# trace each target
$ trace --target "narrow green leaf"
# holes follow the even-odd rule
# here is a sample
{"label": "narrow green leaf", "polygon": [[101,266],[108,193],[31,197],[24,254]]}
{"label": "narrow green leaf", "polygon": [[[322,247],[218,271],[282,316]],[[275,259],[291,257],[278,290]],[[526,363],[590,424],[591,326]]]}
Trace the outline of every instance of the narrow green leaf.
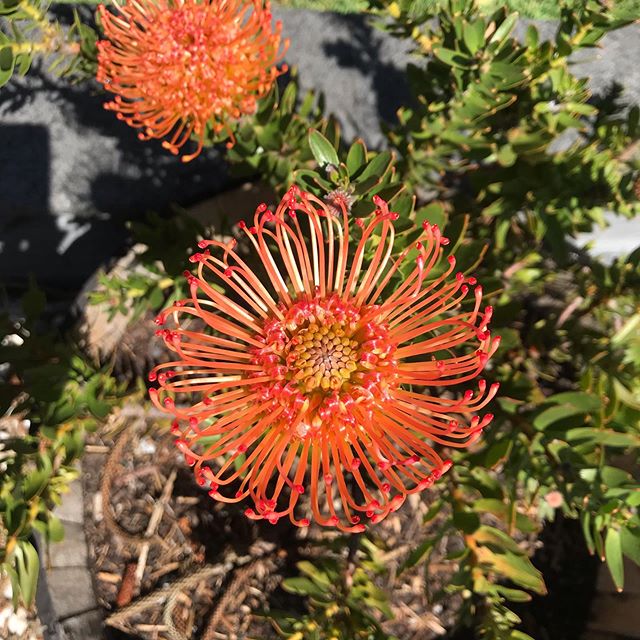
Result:
{"label": "narrow green leaf", "polygon": [[317,130],[312,129],[309,134],[309,142],[311,150],[318,164],[323,167],[330,164],[335,166],[339,166],[339,159],[336,150],[326,137]]}
{"label": "narrow green leaf", "polygon": [[360,171],[366,162],[367,155],[365,143],[361,139],[357,139],[351,146],[347,155],[346,164],[350,177],[352,177]]}
{"label": "narrow green leaf", "polygon": [[553,423],[578,415],[584,414],[585,412],[582,408],[571,405],[563,405],[559,406],[555,406],[545,410],[533,419],[533,427],[539,430],[543,430]]}
{"label": "narrow green leaf", "polygon": [[419,544],[417,547],[412,550],[405,560],[400,566],[398,572],[400,574],[406,570],[413,567],[424,560],[429,554],[433,548],[435,543],[434,539],[427,539]]}
{"label": "narrow green leaf", "polygon": [[531,601],[532,596],[528,593],[519,589],[509,588],[499,584],[495,586],[496,591],[502,595],[508,600],[512,602],[517,602],[522,603]]}
{"label": "narrow green leaf", "polygon": [[485,467],[492,468],[494,467],[507,458],[512,448],[513,442],[510,438],[503,438],[488,447],[485,453]]}
{"label": "narrow green leaf", "polygon": [[47,534],[49,541],[54,542],[61,542],[64,538],[64,527],[61,521],[58,517],[52,515],[49,518],[47,526]]}
{"label": "narrow green leaf", "polygon": [[8,575],[11,583],[12,594],[11,595],[13,608],[16,610],[20,603],[20,586],[18,574],[13,566],[9,562],[0,563],[0,575]]}
{"label": "narrow green leaf", "polygon": [[491,43],[498,43],[504,39],[508,38],[514,28],[519,17],[519,13],[514,11],[515,12],[510,12],[506,18],[493,34],[489,41]]}
{"label": "narrow green leaf", "polygon": [[625,527],[620,530],[621,544],[623,554],[625,555],[636,564],[640,566],[640,529],[631,530]]}
{"label": "narrow green leaf", "polygon": [[475,54],[485,42],[484,35],[486,28],[485,22],[481,19],[477,19],[475,22],[463,24],[463,40],[471,54]]}
{"label": "narrow green leaf", "polygon": [[480,526],[480,519],[477,513],[470,511],[465,511],[459,510],[454,512],[452,520],[454,525],[455,526],[466,534],[473,534]]}
{"label": "narrow green leaf", "polygon": [[9,47],[0,48],[0,87],[1,87],[8,83],[12,76],[15,64],[15,58],[12,49]]}
{"label": "narrow green leaf", "polygon": [[504,167],[511,167],[515,163],[517,159],[517,155],[512,147],[508,144],[501,147],[498,151],[496,156],[499,164]]}
{"label": "narrow green leaf", "polygon": [[594,428],[594,427],[573,428],[567,431],[566,437],[569,442],[583,440],[587,440],[593,443],[614,447],[624,447],[622,448],[637,446],[640,444],[640,439],[637,435],[630,433],[622,433],[611,430]]}
{"label": "narrow green leaf", "polygon": [[310,579],[305,577],[293,577],[285,579],[282,583],[282,586],[285,591],[298,595],[311,596],[319,598],[326,598],[328,594],[326,592]]}
{"label": "narrow green leaf", "polygon": [[585,392],[562,392],[548,397],[545,399],[545,403],[563,404],[571,404],[581,409],[585,412],[597,411],[601,405],[600,399],[595,395]]}
{"label": "narrow green leaf", "polygon": [[468,56],[460,52],[442,47],[434,47],[433,50],[434,55],[444,63],[449,66],[462,69],[467,69],[475,65],[475,61]]}
{"label": "narrow green leaf", "polygon": [[593,537],[591,531],[591,515],[589,511],[583,510],[580,517],[583,533],[588,550],[592,556],[595,552],[595,545]]}
{"label": "narrow green leaf", "polygon": [[367,165],[363,172],[358,177],[355,183],[359,185],[371,179],[380,179],[387,171],[393,160],[393,155],[390,151],[386,150],[377,154]]}
{"label": "narrow green leaf", "polygon": [[30,607],[34,602],[38,578],[39,568],[39,558],[36,550],[27,540],[21,540],[16,547],[15,552],[15,566],[19,581],[21,598],[24,603]]}
{"label": "narrow green leaf", "polygon": [[620,532],[612,527],[608,529],[605,541],[605,558],[613,581],[618,591],[622,591],[624,583],[624,572],[622,546]]}

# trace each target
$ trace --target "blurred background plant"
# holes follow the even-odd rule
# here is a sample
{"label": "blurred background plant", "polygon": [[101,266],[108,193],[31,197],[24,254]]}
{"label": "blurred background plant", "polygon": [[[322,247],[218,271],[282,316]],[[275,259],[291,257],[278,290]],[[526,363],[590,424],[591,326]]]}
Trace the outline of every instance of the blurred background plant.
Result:
{"label": "blurred background plant", "polygon": [[[640,479],[637,474],[640,436],[640,248],[627,256],[605,261],[577,243],[579,232],[599,232],[611,214],[634,218],[640,211],[640,110],[620,105],[615,87],[604,97],[592,97],[586,80],[572,73],[570,56],[598,46],[604,36],[640,14],[637,4],[595,2],[536,3],[530,10],[557,12],[556,32],[546,40],[532,24],[519,39],[513,35],[518,15],[490,2],[357,1],[343,8],[372,13],[378,27],[414,43],[415,62],[406,70],[414,98],[386,129],[387,148],[370,151],[362,141],[343,142],[336,119],[326,115],[321,95],[300,96],[296,74],[281,79],[254,114],[234,124],[235,146],[224,153],[237,177],[262,185],[279,197],[293,181],[329,201],[337,192],[349,198],[354,216],[371,214],[373,195],[383,196],[399,214],[396,248],[398,253],[414,240],[412,226],[427,220],[444,228],[451,241],[444,254],[456,253],[460,270],[477,277],[494,308],[492,327],[503,343],[486,372],[488,381],[502,383],[492,427],[473,450],[450,452],[455,464],[423,522],[429,536],[411,548],[399,573],[422,566],[428,577],[433,550],[446,538],[458,541],[445,559],[456,567],[449,583],[429,596],[432,603],[459,597],[461,604],[456,629],[473,628],[487,640],[529,639],[520,623],[528,602],[548,591],[535,556],[545,526],[560,519],[578,521],[589,552],[605,560],[616,587],[624,588],[624,557],[640,565]],[[22,432],[3,441],[0,516],[4,530],[0,558],[26,601],[33,596],[31,577],[37,558],[28,540],[33,527],[54,539],[61,533],[51,512],[79,454],[84,432],[106,416],[125,388],[104,364],[87,362],[67,334],[40,338],[30,306],[39,294],[31,291],[20,322],[5,319],[3,350],[8,397],[1,400],[5,419],[22,420]],[[306,600],[305,612],[271,612],[275,628],[288,639],[385,638],[385,623],[392,615],[379,577],[386,569],[375,560],[375,545],[362,540],[353,548],[329,539],[324,553],[298,563],[299,576],[285,579],[283,589]],[[185,293],[182,274],[197,240],[210,234],[234,235],[233,220],[217,221],[212,228],[183,213],[131,225],[133,250],[125,269],[103,273],[88,300],[111,318],[124,314],[133,326]],[[2,42],[0,69],[24,72],[35,49]],[[45,42],[63,42],[17,4],[3,2],[10,20],[34,20]],[[561,628],[546,629],[555,638],[563,637]],[[130,389],[141,383],[124,376]]]}
{"label": "blurred background plant", "polygon": [[71,25],[63,25],[48,12],[51,3],[45,0],[1,0],[0,7],[0,87],[9,82],[14,74],[25,75],[36,57],[46,60],[50,71],[54,71],[60,75],[84,79],[93,75],[95,68],[95,52],[96,34],[93,28],[81,21],[78,12],[74,10]]}
{"label": "blurred background plant", "polygon": [[50,329],[44,316],[46,300],[42,292],[33,284],[22,300],[22,310],[16,314],[0,314],[0,356],[2,384],[0,396],[0,570],[9,575],[12,583],[14,601],[32,605],[35,595],[39,569],[39,557],[34,545],[34,533],[40,534],[44,540],[53,542],[61,540],[64,534],[60,520],[52,513],[78,472],[76,464],[83,451],[85,434],[108,416],[125,388],[109,374],[107,369],[93,367],[77,348],[70,337]]}

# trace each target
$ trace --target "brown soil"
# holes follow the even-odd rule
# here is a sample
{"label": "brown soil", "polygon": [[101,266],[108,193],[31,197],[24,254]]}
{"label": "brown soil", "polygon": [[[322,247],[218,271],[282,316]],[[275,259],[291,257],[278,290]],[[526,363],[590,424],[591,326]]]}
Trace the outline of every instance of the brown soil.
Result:
{"label": "brown soil", "polygon": [[[304,602],[280,589],[282,578],[296,574],[295,562],[327,551],[325,543],[336,537],[335,532],[320,528],[298,529],[283,521],[275,525],[251,522],[244,517],[242,505],[214,502],[196,482],[173,446],[165,418],[139,414],[129,406],[126,419],[113,420],[90,440],[83,462],[86,526],[95,591],[104,610],[110,638],[140,638],[151,640],[222,640],[267,639],[279,637],[262,613],[273,608],[300,612]],[[424,564],[397,575],[410,549],[429,536],[430,528],[421,523],[436,493],[414,496],[400,509],[370,531],[387,571],[377,582],[388,594],[396,618],[384,624],[384,630],[403,640],[430,640],[442,635],[453,622],[461,602],[454,597],[432,605],[429,597],[448,583],[456,567],[443,559],[460,542],[454,539],[442,540],[430,557],[427,592]]]}

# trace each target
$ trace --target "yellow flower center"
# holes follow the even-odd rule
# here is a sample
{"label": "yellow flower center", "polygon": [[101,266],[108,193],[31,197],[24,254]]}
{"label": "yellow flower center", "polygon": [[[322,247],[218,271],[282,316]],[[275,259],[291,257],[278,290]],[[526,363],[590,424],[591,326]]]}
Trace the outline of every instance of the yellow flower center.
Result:
{"label": "yellow flower center", "polygon": [[344,327],[337,323],[322,326],[315,323],[311,323],[300,331],[290,343],[290,349],[287,359],[290,369],[293,373],[292,379],[299,383],[301,391],[312,391],[316,389],[329,390],[339,390],[351,377],[352,373],[358,369],[359,351],[360,344],[353,336],[348,334]]}

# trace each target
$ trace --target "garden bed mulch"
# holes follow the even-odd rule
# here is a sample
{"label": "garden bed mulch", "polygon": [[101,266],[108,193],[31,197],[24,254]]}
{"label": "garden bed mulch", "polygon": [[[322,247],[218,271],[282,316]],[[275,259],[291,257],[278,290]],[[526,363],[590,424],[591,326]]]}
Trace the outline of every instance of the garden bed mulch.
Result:
{"label": "garden bed mulch", "polygon": [[[336,532],[315,527],[300,530],[283,521],[274,525],[245,519],[242,505],[214,502],[194,480],[191,472],[174,448],[166,417],[129,405],[109,419],[103,429],[91,437],[83,462],[85,521],[91,569],[97,598],[104,611],[109,639],[182,640],[197,638],[201,640],[267,639],[279,637],[262,613],[274,608],[302,613],[303,601],[280,588],[282,578],[296,574],[295,562],[324,552],[320,542],[336,538]],[[377,582],[389,595],[395,619],[384,623],[385,630],[404,640],[430,640],[444,634],[453,621],[461,603],[457,597],[431,606],[425,583],[424,566],[397,574],[408,553],[430,532],[421,522],[434,495],[413,498],[372,531],[387,571]],[[444,541],[432,552],[429,575],[429,593],[448,583],[456,565],[443,560],[456,540]]]}

